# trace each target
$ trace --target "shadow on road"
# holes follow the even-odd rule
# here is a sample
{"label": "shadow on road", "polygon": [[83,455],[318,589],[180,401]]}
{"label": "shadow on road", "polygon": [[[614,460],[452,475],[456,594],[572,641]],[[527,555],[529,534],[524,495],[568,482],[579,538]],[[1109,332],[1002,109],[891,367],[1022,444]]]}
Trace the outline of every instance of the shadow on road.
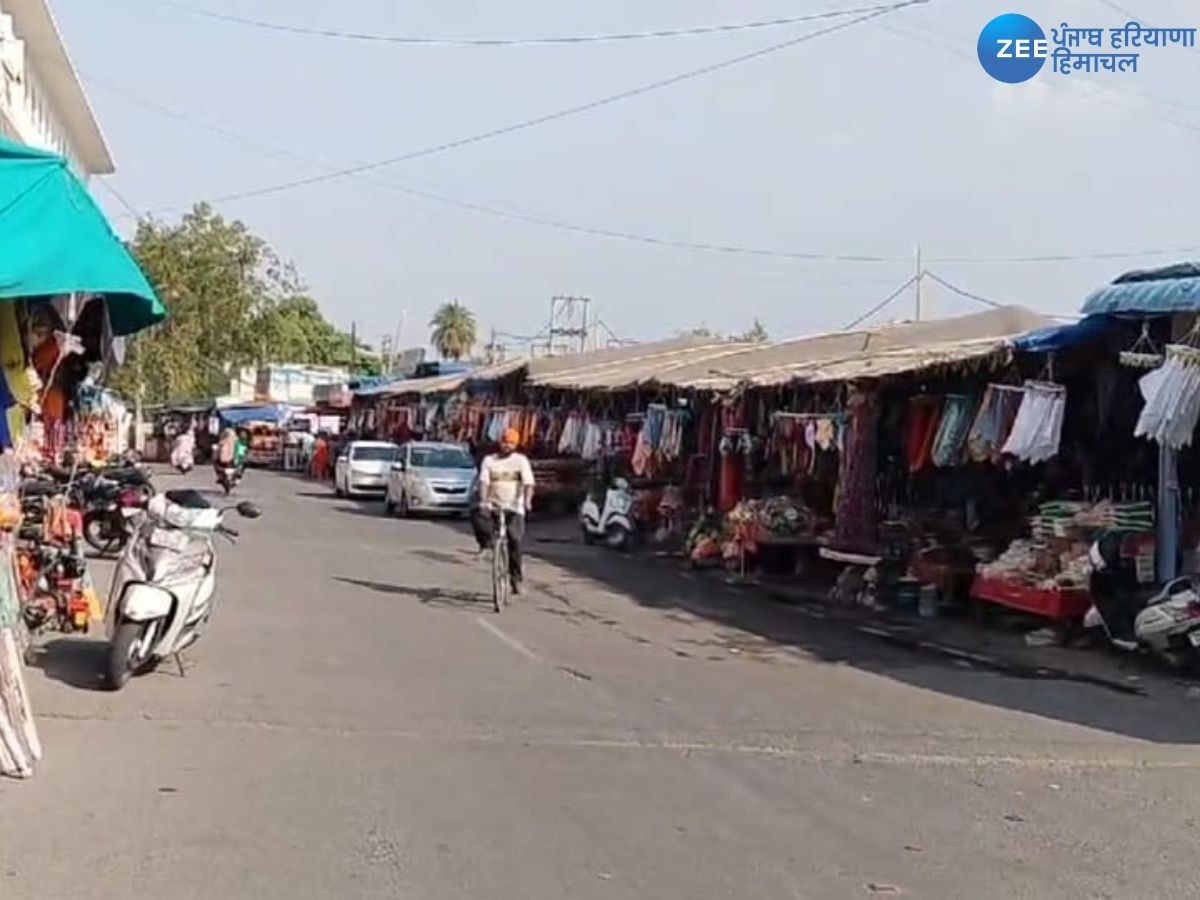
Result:
{"label": "shadow on road", "polygon": [[333,580],[349,585],[368,589],[380,593],[417,599],[422,605],[468,611],[484,605],[491,607],[491,597],[478,592],[457,590],[434,586],[427,587],[400,585],[346,577],[335,576]]}
{"label": "shadow on road", "polygon": [[[795,651],[811,658],[852,667],[930,691],[1153,742],[1184,744],[1200,743],[1200,705],[1183,697],[1167,680],[1135,666],[1125,671],[1094,656],[1059,668],[1024,663],[1022,656],[952,654],[904,640],[903,627],[884,636],[837,617],[775,600],[755,591],[729,586],[716,579],[697,576],[678,562],[639,556],[621,556],[565,538],[562,523],[531,521],[525,554],[621,594],[642,606],[663,611],[669,618],[675,610],[713,623],[725,630],[719,637],[730,646],[757,640]],[[401,586],[338,577],[344,583],[453,608],[474,608],[488,602],[481,595],[439,587]],[[529,573],[529,586],[557,602],[556,614],[586,620],[593,617],[600,627],[623,628],[618,622],[598,618],[576,600],[570,587],[545,578],[535,569]],[[434,520],[427,527],[456,532],[465,539],[465,523]],[[452,554],[429,550],[429,558],[449,563]],[[1139,684],[1165,688],[1147,696]],[[980,642],[985,648],[991,637],[983,635]]]}
{"label": "shadow on road", "polygon": [[105,671],[108,643],[84,638],[62,638],[54,639],[32,649],[30,661],[33,667],[41,669],[46,677],[75,688],[90,690],[106,690]]}

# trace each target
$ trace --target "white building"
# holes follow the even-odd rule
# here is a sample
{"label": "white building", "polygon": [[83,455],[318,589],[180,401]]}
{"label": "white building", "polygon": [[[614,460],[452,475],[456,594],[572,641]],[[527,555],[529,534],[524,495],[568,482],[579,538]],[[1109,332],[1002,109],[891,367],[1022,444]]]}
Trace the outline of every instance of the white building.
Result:
{"label": "white building", "polygon": [[46,0],[0,0],[0,133],[10,139],[41,149],[51,150],[65,157],[79,177],[112,174],[114,163],[69,57]]}

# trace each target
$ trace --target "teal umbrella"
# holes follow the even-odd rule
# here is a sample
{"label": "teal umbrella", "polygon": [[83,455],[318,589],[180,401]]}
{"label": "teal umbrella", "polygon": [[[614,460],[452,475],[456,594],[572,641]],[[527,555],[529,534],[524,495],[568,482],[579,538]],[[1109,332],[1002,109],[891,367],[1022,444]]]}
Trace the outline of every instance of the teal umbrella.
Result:
{"label": "teal umbrella", "polygon": [[127,335],[148,327],[163,319],[167,313],[147,279],[87,191],[60,156],[0,139],[0,300],[79,293],[104,295],[114,334]]}

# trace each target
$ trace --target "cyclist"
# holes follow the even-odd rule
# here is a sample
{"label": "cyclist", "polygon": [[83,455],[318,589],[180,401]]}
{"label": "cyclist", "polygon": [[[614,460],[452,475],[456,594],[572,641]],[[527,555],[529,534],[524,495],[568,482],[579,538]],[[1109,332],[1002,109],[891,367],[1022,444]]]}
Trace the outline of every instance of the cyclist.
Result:
{"label": "cyclist", "polygon": [[497,453],[487,455],[482,461],[479,471],[479,504],[473,512],[472,524],[481,553],[490,547],[495,526],[495,509],[504,510],[508,515],[507,528],[509,559],[509,576],[513,594],[519,594],[522,577],[521,542],[525,531],[525,515],[530,507],[534,488],[534,476],[528,458],[516,450],[521,436],[515,429],[508,429],[502,435]]}

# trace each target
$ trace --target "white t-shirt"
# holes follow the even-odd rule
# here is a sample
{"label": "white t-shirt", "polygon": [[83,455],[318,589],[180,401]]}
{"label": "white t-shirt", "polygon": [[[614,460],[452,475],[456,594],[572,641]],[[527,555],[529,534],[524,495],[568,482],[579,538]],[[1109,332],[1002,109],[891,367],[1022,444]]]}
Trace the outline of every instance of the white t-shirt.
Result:
{"label": "white t-shirt", "polygon": [[505,457],[498,454],[490,454],[483,459],[480,468],[480,495],[483,507],[497,506],[511,513],[524,514],[524,488],[534,486],[534,477],[528,458],[523,454],[515,452]]}

